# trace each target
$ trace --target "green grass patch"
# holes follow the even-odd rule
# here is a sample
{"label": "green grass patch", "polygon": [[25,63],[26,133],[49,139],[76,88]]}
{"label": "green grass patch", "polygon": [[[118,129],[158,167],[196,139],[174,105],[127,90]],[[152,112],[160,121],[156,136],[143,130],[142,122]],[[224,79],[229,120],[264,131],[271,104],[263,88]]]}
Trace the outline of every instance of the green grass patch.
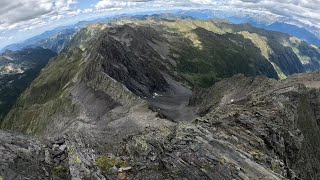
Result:
{"label": "green grass patch", "polygon": [[107,156],[102,156],[100,157],[96,160],[96,162],[97,166],[105,173],[109,172],[114,166],[119,168],[123,167],[127,167],[130,165],[125,161],[114,158],[111,158]]}
{"label": "green grass patch", "polygon": [[52,169],[52,174],[59,177],[63,179],[67,179],[67,178],[69,174],[69,169],[60,165],[55,167]]}

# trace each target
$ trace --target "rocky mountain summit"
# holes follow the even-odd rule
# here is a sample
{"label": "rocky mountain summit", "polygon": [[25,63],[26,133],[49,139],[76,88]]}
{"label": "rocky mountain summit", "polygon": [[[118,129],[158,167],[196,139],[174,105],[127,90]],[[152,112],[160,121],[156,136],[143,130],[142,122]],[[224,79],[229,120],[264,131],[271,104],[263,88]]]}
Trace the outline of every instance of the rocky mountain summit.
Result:
{"label": "rocky mountain summit", "polygon": [[319,99],[320,73],[292,74],[318,70],[320,59],[319,49],[287,35],[255,28],[247,25],[235,25],[225,22],[209,20],[205,21],[185,19],[158,19],[153,17],[144,19],[121,19],[108,24],[99,24],[90,26],[79,31],[72,39],[65,49],[44,68],[41,73],[22,94],[15,105],[1,123],[0,153],[3,157],[0,175],[5,179],[169,179],[320,179],[319,171],[320,153]]}
{"label": "rocky mountain summit", "polygon": [[189,122],[174,122],[157,117],[158,113],[141,106],[125,113],[127,116],[111,122],[104,129],[96,130],[103,122],[83,122],[78,128],[76,132],[67,132],[62,136],[50,141],[46,140],[36,140],[18,135],[1,132],[1,151],[2,177],[10,179],[18,178],[22,179],[33,178],[45,179],[51,177],[58,178],[125,179],[284,179],[319,179],[320,155],[318,149],[320,142],[319,107],[320,91],[320,73],[300,74],[292,76],[285,80],[278,81],[262,77],[251,78],[238,75],[220,82],[209,89],[199,90],[193,94],[190,106],[196,107],[199,117]]}

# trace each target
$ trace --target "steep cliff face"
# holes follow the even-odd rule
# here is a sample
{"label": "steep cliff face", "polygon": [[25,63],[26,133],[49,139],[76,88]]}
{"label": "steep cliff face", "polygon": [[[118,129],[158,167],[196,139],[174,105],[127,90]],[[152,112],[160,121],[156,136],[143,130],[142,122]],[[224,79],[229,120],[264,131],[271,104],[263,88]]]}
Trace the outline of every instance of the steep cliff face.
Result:
{"label": "steep cliff face", "polygon": [[[150,19],[144,20],[120,20],[107,25],[94,25],[84,29],[75,35],[68,46],[42,71],[40,75],[21,96],[15,106],[4,119],[0,127],[50,139],[54,137],[64,140],[62,144],[47,146],[52,150],[63,146],[63,153],[68,158],[54,157],[46,163],[49,172],[45,176],[50,177],[56,166],[63,167],[64,178],[84,179],[250,179],[319,178],[319,153],[317,149],[320,140],[318,116],[320,74],[295,75],[285,80],[276,81],[293,73],[306,72],[305,66],[297,54],[307,56],[316,61],[318,51],[307,52],[298,47],[296,42],[284,35],[244,26],[235,26],[219,22],[190,20],[159,20]],[[272,78],[258,77],[232,76],[238,73],[243,73],[248,76],[263,75]],[[6,166],[2,172],[11,172],[10,166]],[[306,161],[310,163],[306,166],[302,166]],[[38,144],[46,144],[41,140]],[[47,148],[39,148],[45,152]]]}
{"label": "steep cliff face", "polygon": [[[156,58],[160,59],[159,55],[152,48],[152,47],[147,43],[158,37],[147,37],[143,33],[145,28],[141,27],[140,29],[131,27],[126,24],[122,27],[111,28],[108,33],[104,36],[102,41],[98,48],[97,53],[99,57],[92,57],[95,59],[100,59],[103,71],[111,77],[125,85],[130,90],[134,93],[140,96],[151,96],[153,92],[160,91],[164,91],[168,86],[168,84],[161,73],[161,69],[164,69]],[[146,29],[145,32],[152,32],[152,28],[151,30]]]}

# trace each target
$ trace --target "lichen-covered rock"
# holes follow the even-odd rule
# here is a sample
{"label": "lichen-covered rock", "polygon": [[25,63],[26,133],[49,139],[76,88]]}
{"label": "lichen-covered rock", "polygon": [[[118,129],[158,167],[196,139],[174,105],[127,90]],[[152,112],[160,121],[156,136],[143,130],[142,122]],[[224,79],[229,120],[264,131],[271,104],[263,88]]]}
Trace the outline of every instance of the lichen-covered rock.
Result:
{"label": "lichen-covered rock", "polygon": [[31,179],[70,179],[69,166],[67,161],[68,157],[66,149],[61,147],[64,147],[64,140],[58,143],[53,140],[40,140],[19,134],[8,132],[0,131],[0,174],[1,178],[5,180],[18,179],[24,180]]}

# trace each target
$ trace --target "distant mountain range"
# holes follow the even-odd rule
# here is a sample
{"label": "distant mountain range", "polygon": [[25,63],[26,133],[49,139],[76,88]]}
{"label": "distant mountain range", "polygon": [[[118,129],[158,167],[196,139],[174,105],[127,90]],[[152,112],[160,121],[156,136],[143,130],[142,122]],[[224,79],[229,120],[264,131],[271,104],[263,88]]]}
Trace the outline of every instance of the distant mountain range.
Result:
{"label": "distant mountain range", "polygon": [[294,25],[287,24],[287,23],[276,22],[272,24],[267,26],[260,26],[263,28],[274,31],[283,32],[303,40],[309,43],[317,46],[320,47],[320,39],[315,35],[307,30],[303,28],[298,27]]}
{"label": "distant mountain range", "polygon": [[292,36],[296,37],[316,46],[320,47],[320,38],[316,35],[319,35],[317,33],[313,33],[305,28],[283,22],[281,19],[271,18],[267,16],[259,15],[241,14],[243,15],[235,15],[232,13],[227,13],[223,11],[216,11],[206,10],[198,11],[200,10],[197,10],[193,11],[182,11],[178,13],[181,14],[196,18],[205,19],[213,18],[217,18],[226,19],[235,24],[243,24],[248,23],[254,26],[265,29],[275,31],[286,33]]}
{"label": "distant mountain range", "polygon": [[[320,47],[320,38],[317,37],[317,35],[307,30],[307,29],[279,21],[276,19],[271,17],[260,15],[248,15],[242,14],[241,16],[237,16],[232,13],[227,13],[223,11],[201,10],[189,10],[187,11],[182,11],[172,12],[168,13],[177,17],[182,18],[209,19],[216,18],[221,19],[225,19],[235,24],[243,24],[247,23],[253,26],[269,30],[286,33],[290,35],[298,38],[316,46]],[[31,48],[39,46],[43,48],[47,48],[55,52],[59,53],[64,47],[75,33],[81,29],[91,24],[98,23],[104,23],[109,22],[114,19],[125,17],[133,17],[130,15],[123,14],[117,16],[105,18],[101,18],[90,21],[81,21],[74,25],[66,26],[62,26],[50,31],[48,31],[19,43],[9,45],[1,49],[0,53],[9,50],[15,51],[20,50],[24,48]],[[137,15],[136,18],[143,18],[151,15]]]}
{"label": "distant mountain range", "polygon": [[59,53],[67,41],[71,39],[74,34],[78,31],[78,27],[76,26],[70,26],[68,27],[60,27],[51,31],[48,31],[39,35],[26,40],[20,43],[14,44],[9,45],[3,48],[0,52],[2,53],[6,51],[17,51],[21,50],[25,48],[31,48],[40,47],[50,49],[55,52]]}
{"label": "distant mountain range", "polygon": [[11,51],[16,51],[21,50],[25,48],[32,48],[41,47],[45,49],[49,49],[57,53],[58,53],[65,47],[75,34],[77,32],[82,28],[83,28],[90,24],[107,22],[111,19],[107,18],[103,18],[101,19],[97,19],[90,21],[81,21],[73,25],[67,26],[61,26],[49,31],[47,31],[39,35],[35,36],[20,43],[13,44],[6,46],[5,47],[1,49],[0,53],[2,53],[8,50]]}

